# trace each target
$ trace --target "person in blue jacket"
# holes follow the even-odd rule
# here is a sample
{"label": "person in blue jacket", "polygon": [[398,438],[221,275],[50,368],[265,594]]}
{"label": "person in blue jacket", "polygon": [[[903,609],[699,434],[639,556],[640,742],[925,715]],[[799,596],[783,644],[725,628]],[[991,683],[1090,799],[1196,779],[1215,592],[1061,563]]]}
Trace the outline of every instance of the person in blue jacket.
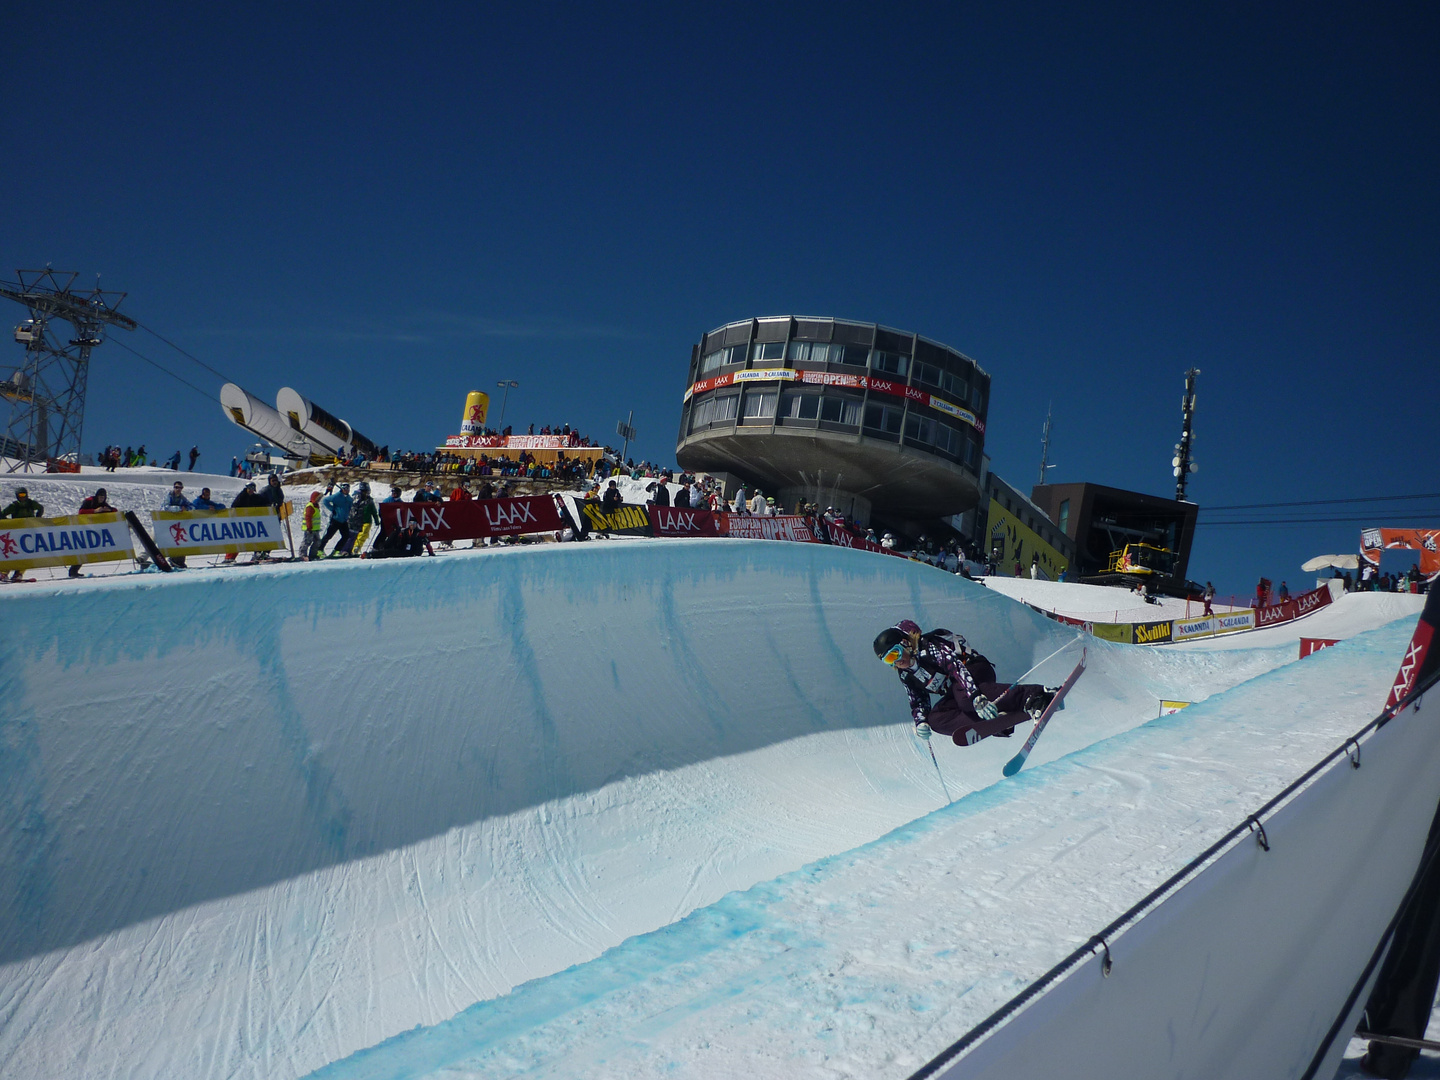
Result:
{"label": "person in blue jacket", "polygon": [[329,525],[318,546],[318,555],[325,557],[325,548],[331,537],[338,534],[340,538],[336,548],[337,553],[344,550],[350,538],[349,517],[353,502],[349,483],[342,483],[337,491],[333,492],[322,499],[321,505],[330,515]]}

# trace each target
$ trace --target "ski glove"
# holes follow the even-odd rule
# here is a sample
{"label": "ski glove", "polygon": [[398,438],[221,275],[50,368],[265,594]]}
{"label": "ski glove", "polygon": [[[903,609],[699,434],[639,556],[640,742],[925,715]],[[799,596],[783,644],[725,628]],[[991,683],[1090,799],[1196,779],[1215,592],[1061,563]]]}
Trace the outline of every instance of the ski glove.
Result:
{"label": "ski glove", "polygon": [[915,733],[921,740],[929,741],[932,735],[932,730],[929,724],[922,721],[915,726]]}
{"label": "ski glove", "polygon": [[994,704],[982,695],[977,693],[972,699],[972,705],[976,714],[981,720],[988,721],[996,719],[999,715],[998,710]]}

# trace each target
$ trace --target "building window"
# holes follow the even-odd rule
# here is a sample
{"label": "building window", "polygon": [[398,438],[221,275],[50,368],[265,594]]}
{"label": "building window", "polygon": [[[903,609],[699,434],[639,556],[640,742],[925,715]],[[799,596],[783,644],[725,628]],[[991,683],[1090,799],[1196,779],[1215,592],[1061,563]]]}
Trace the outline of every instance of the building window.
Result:
{"label": "building window", "polygon": [[774,390],[759,390],[751,389],[744,396],[744,418],[748,421],[760,419],[768,419],[775,415],[776,404],[778,395]]}
{"label": "building window", "polygon": [[903,407],[889,406],[875,404],[868,404],[865,409],[865,417],[864,424],[865,428],[898,436],[901,430],[903,418]]}
{"label": "building window", "polygon": [[[787,358],[790,363],[805,362],[811,358],[812,342],[792,341],[788,345]],[[819,346],[823,350],[826,346]]]}
{"label": "building window", "polygon": [[912,412],[906,417],[904,428],[906,442],[930,446],[936,442],[935,435],[936,423],[930,419]]}
{"label": "building window", "polygon": [[914,374],[913,381],[941,388],[945,385],[945,376],[941,369],[932,364],[916,361],[914,365]]}
{"label": "building window", "polygon": [[785,349],[785,342],[767,342],[765,343],[756,343],[752,349],[752,360],[757,362],[780,361],[784,359]]}
{"label": "building window", "polygon": [[821,420],[853,427],[859,425],[861,402],[856,399],[827,396],[822,399],[820,416]]}
{"label": "building window", "polygon": [[872,350],[869,359],[871,369],[892,374],[900,378],[904,378],[908,370],[909,358],[902,354],[877,350]]}
{"label": "building window", "polygon": [[747,346],[742,344],[719,349],[705,355],[701,360],[700,373],[702,377],[723,366],[744,363],[747,352]]}
{"label": "building window", "polygon": [[1068,534],[1068,523],[1070,508],[1070,499],[1065,499],[1060,503],[1058,518],[1058,527],[1060,532]]}
{"label": "building window", "polygon": [[807,420],[818,420],[821,397],[817,394],[788,391],[782,397],[779,415],[784,418]]}

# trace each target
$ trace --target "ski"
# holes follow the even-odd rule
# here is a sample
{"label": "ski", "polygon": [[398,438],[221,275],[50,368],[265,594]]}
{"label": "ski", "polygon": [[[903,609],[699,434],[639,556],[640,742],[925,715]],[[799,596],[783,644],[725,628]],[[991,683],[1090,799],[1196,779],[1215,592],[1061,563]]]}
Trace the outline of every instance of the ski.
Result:
{"label": "ski", "polygon": [[1077,665],[1062,684],[1051,701],[1042,714],[1035,722],[1033,730],[1018,753],[1004,766],[1003,775],[1007,777],[1013,776],[1021,770],[1039,737],[1053,715],[1060,707],[1064,698],[1083,672],[1086,665],[1088,649],[1084,649]]}

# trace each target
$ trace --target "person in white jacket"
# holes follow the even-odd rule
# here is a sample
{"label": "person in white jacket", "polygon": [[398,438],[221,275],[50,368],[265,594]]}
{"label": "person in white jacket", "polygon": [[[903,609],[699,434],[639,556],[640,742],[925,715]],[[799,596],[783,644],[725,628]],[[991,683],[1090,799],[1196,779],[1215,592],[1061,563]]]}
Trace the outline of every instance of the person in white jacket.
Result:
{"label": "person in white jacket", "polygon": [[765,511],[765,500],[761,492],[757,489],[750,501],[749,510],[752,515],[763,515]]}

